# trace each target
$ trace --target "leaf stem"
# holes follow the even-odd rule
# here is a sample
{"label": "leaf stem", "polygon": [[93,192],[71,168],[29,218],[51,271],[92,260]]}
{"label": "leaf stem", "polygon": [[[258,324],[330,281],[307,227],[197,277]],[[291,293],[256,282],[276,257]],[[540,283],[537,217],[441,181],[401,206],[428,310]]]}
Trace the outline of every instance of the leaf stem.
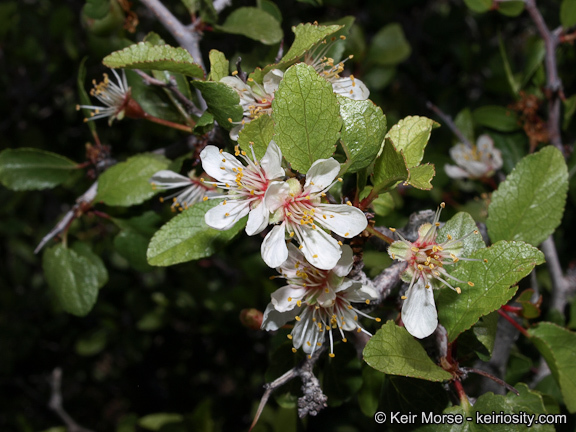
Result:
{"label": "leaf stem", "polygon": [[501,309],[498,309],[498,313],[509,322],[521,333],[528,338],[530,338],[530,336],[526,330],[511,317],[505,312]]}
{"label": "leaf stem", "polygon": [[147,113],[145,113],[144,118],[149,121],[169,127],[186,132],[193,134],[193,129],[189,126],[177,123],[172,122],[168,120],[162,119],[151,115]]}
{"label": "leaf stem", "polygon": [[380,232],[373,227],[369,224],[366,229],[370,234],[375,236],[387,243],[391,245],[394,241],[393,239]]}
{"label": "leaf stem", "polygon": [[519,392],[512,386],[504,381],[489,373],[483,370],[472,368],[463,367],[460,370],[467,373],[474,373],[485,377],[490,379],[509,390],[513,392],[517,395],[519,395]]}

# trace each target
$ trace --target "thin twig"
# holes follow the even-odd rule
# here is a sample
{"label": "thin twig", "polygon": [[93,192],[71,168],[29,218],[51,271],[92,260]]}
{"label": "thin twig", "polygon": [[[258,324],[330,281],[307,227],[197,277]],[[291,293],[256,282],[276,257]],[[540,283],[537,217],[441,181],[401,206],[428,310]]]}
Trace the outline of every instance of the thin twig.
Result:
{"label": "thin twig", "polygon": [[92,432],[92,430],[85,428],[77,423],[75,421],[64,409],[62,403],[61,387],[62,375],[62,370],[59,368],[55,368],[52,373],[50,381],[51,391],[51,396],[48,405],[61,419],[65,424],[68,429],[68,432]]}
{"label": "thin twig", "polygon": [[498,384],[513,392],[517,395],[520,393],[512,386],[504,381],[489,373],[480,369],[471,368],[463,367],[459,370],[466,373],[474,373],[483,376],[492,380]]}
{"label": "thin twig", "polygon": [[429,100],[426,105],[431,110],[439,116],[442,120],[451,130],[458,138],[461,142],[465,144],[468,148],[472,148],[472,144],[457,127],[450,116],[446,114],[439,108],[433,104]]}
{"label": "thin twig", "polygon": [[552,282],[553,287],[552,292],[552,308],[553,308],[563,313],[567,302],[569,286],[565,278],[560,264],[553,237],[551,235],[541,244],[542,250],[545,256]]}

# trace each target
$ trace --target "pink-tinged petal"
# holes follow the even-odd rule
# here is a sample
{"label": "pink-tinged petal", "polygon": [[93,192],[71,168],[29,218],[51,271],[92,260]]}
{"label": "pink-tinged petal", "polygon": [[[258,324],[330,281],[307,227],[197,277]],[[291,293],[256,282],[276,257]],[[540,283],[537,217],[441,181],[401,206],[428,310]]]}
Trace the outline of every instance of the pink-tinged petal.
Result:
{"label": "pink-tinged petal", "polygon": [[486,163],[474,160],[469,160],[471,161],[467,161],[465,165],[462,165],[467,172],[469,173],[469,177],[473,178],[477,178],[481,177],[485,175],[490,171],[490,167]]}
{"label": "pink-tinged petal", "polygon": [[225,84],[231,87],[239,93],[245,92],[245,91],[249,90],[249,88],[247,84],[243,82],[240,78],[232,76],[227,76],[220,79],[220,82]]}
{"label": "pink-tinged petal", "polygon": [[208,226],[218,230],[225,230],[229,229],[238,221],[249,213],[249,201],[243,200],[235,201],[237,200],[230,200],[228,201],[224,201],[207,211],[205,215],[205,221]]}
{"label": "pink-tinged petal", "polygon": [[283,223],[274,227],[266,236],[261,246],[261,254],[264,261],[269,267],[276,268],[282,265],[288,257],[288,250],[285,239],[285,228]]}
{"label": "pink-tinged petal", "polygon": [[317,301],[320,306],[326,308],[331,307],[335,304],[336,294],[334,290],[328,287],[325,287],[317,298]]}
{"label": "pink-tinged petal", "polygon": [[265,194],[264,201],[267,208],[272,212],[274,212],[280,208],[286,201],[290,196],[290,187],[288,183],[284,182],[272,182],[268,187]]}
{"label": "pink-tinged petal", "polygon": [[286,286],[280,288],[271,294],[271,301],[275,308],[278,312],[283,312],[291,310],[297,305],[298,300],[302,300],[303,297],[306,293],[306,289],[302,287]]}
{"label": "pink-tinged petal", "polygon": [[345,77],[332,81],[333,91],[336,93],[354,100],[365,100],[369,98],[370,92],[364,83],[360,80],[355,78],[353,79],[349,77]]}
{"label": "pink-tinged petal", "polygon": [[477,147],[480,151],[491,153],[494,147],[494,143],[493,140],[490,136],[486,134],[481,134],[478,138],[476,142]]}
{"label": "pink-tinged petal", "polygon": [[270,141],[266,152],[260,163],[266,175],[266,178],[270,180],[285,176],[285,172],[281,165],[282,161],[282,153],[280,149],[274,141]]}
{"label": "pink-tinged petal", "polygon": [[315,219],[317,223],[329,229],[339,235],[346,238],[351,238],[361,233],[367,226],[367,221],[366,217],[362,211],[355,207],[347,205],[323,204],[318,204],[316,208]]}
{"label": "pink-tinged petal", "polygon": [[247,235],[251,236],[259,233],[265,229],[268,224],[270,212],[269,211],[262,200],[258,205],[250,210],[248,219],[247,224],[245,230]]}
{"label": "pink-tinged petal", "polygon": [[297,308],[290,311],[285,312],[281,312],[277,311],[271,302],[267,307],[263,315],[263,319],[261,328],[268,331],[275,331],[284,326],[287,322],[292,321],[298,312]]}
{"label": "pink-tinged petal", "polygon": [[342,277],[347,276],[350,272],[353,266],[353,252],[350,246],[346,245],[341,246],[342,254],[337,264],[332,271],[335,275]]}
{"label": "pink-tinged petal", "polygon": [[273,69],[264,76],[263,81],[263,86],[265,91],[268,95],[272,96],[277,89],[280,83],[283,78],[284,72],[278,69]]}
{"label": "pink-tinged petal", "polygon": [[470,174],[466,171],[461,168],[454,165],[450,165],[446,164],[444,167],[446,173],[450,178],[457,179],[469,178]]}
{"label": "pink-tinged petal", "polygon": [[232,172],[232,168],[244,167],[234,156],[226,152],[219,153],[221,152],[216,146],[209,145],[204,148],[200,154],[204,171],[216,180],[233,184],[236,178],[236,174]]}
{"label": "pink-tinged petal", "polygon": [[450,148],[449,153],[451,158],[459,165],[465,164],[470,157],[470,149],[464,144],[460,143]]}
{"label": "pink-tinged petal", "polygon": [[338,175],[340,170],[340,163],[333,158],[327,159],[320,159],[314,162],[306,174],[306,181],[304,189],[307,193],[313,193],[322,191],[331,185]]}
{"label": "pink-tinged petal", "polygon": [[161,188],[168,189],[178,187],[182,187],[190,185],[191,179],[188,177],[169,170],[162,170],[155,173],[150,179],[150,183],[154,183],[156,185]]}
{"label": "pink-tinged petal", "polygon": [[401,240],[397,240],[390,245],[388,249],[388,253],[392,259],[396,259],[400,261],[404,261],[409,259],[413,254],[411,250],[412,244],[406,241]]}
{"label": "pink-tinged petal", "polygon": [[331,270],[338,262],[342,253],[339,245],[336,240],[323,230],[318,228],[314,229],[308,226],[303,226],[299,229],[301,240],[302,252],[308,262],[319,269],[326,270]]}
{"label": "pink-tinged petal", "polygon": [[288,257],[284,263],[275,269],[280,273],[286,277],[291,278],[297,276],[297,272],[305,265],[305,261],[303,255],[296,246],[292,243],[287,243],[288,253]]}
{"label": "pink-tinged petal", "polygon": [[420,339],[424,338],[432,334],[438,326],[438,318],[432,288],[425,288],[425,284],[422,278],[419,278],[409,289],[406,295],[402,309],[401,316],[406,329],[413,336]]}

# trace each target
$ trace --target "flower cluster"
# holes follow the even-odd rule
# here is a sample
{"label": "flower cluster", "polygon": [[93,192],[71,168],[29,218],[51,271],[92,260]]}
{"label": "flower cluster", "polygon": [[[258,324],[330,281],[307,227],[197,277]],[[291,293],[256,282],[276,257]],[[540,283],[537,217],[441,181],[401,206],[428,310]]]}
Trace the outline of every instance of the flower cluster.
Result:
{"label": "flower cluster", "polygon": [[177,210],[182,211],[194,204],[203,200],[204,196],[210,196],[215,194],[214,189],[206,185],[197,178],[192,171],[185,176],[169,170],[161,170],[152,176],[150,183],[154,189],[166,190],[173,189],[181,189],[181,190],[167,197],[160,197],[161,203],[168,199],[172,199],[172,210],[175,211]]}
{"label": "flower cluster", "polygon": [[468,285],[475,286],[472,282],[463,281],[451,275],[446,271],[445,266],[455,263],[461,260],[474,260],[460,257],[463,247],[462,240],[473,234],[478,234],[477,229],[458,239],[453,239],[449,234],[446,242],[437,243],[437,229],[440,225],[439,220],[443,202],[435,215],[433,223],[426,223],[420,226],[417,240],[413,242],[406,240],[398,233],[401,239],[392,243],[387,251],[392,259],[407,262],[408,266],[402,277],[405,282],[410,282],[406,295],[402,297],[404,301],[401,314],[403,323],[410,334],[418,338],[424,338],[433,333],[438,324],[438,318],[432,288],[439,288],[439,283],[448,286],[459,294],[461,290],[459,286],[454,287],[449,280]]}
{"label": "flower cluster", "polygon": [[492,176],[496,170],[500,169],[503,163],[500,150],[494,148],[494,144],[492,138],[487,135],[481,135],[478,139],[476,145],[470,146],[460,143],[450,149],[450,155],[457,165],[445,165],[445,170],[448,176],[455,179],[462,179],[464,178],[475,179]]}
{"label": "flower cluster", "polygon": [[373,318],[356,308],[352,303],[367,304],[379,297],[374,289],[355,281],[346,278],[352,268],[353,258],[351,248],[345,244],[342,248],[342,254],[336,265],[331,270],[321,270],[309,264],[300,252],[293,244],[288,244],[288,259],[277,270],[288,283],[271,294],[271,302],[264,312],[262,328],[269,331],[277,330],[290,321],[297,320],[289,337],[293,342],[293,352],[301,347],[310,357],[324,342],[328,333],[330,348],[330,357],[334,357],[333,346],[334,340],[333,331],[339,332],[343,342],[347,341],[343,331],[354,331],[368,333],[359,323],[359,316]]}

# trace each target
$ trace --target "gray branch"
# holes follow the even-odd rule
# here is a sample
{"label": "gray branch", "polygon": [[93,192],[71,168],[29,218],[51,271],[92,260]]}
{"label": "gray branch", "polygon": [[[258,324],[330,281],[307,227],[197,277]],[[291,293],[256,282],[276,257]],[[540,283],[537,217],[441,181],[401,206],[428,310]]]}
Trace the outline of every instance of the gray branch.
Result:
{"label": "gray branch", "polygon": [[541,247],[546,259],[547,264],[550,274],[553,286],[551,307],[563,313],[567,302],[570,286],[564,276],[560,264],[553,237],[551,234],[541,245]]}
{"label": "gray branch", "polygon": [[55,368],[52,373],[50,381],[51,391],[51,396],[48,405],[61,419],[65,424],[69,432],[93,432],[92,430],[85,428],[77,423],[75,421],[65,410],[62,403],[61,385],[62,379],[62,370],[59,368]]}

